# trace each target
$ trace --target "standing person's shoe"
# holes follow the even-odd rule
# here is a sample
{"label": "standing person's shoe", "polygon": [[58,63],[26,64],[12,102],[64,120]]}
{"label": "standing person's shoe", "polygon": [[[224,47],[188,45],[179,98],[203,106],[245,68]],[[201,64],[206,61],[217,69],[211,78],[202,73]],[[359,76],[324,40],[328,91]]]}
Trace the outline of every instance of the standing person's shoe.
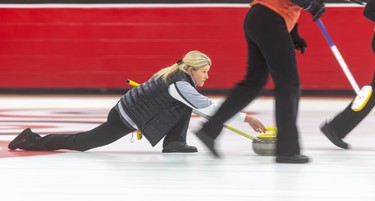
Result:
{"label": "standing person's shoe", "polygon": [[296,155],[292,156],[276,156],[276,162],[278,163],[282,163],[299,164],[308,163],[310,161],[308,157],[304,155]]}
{"label": "standing person's shoe", "polygon": [[162,152],[165,153],[191,153],[198,152],[197,148],[194,146],[190,146],[188,145],[184,142],[168,142],[170,143],[163,144],[163,148]]}
{"label": "standing person's shoe", "polygon": [[341,148],[345,149],[349,149],[349,144],[345,143],[342,139],[342,138],[337,135],[330,127],[326,121],[321,127],[320,129],[329,140],[335,145]]}
{"label": "standing person's shoe", "polygon": [[18,136],[9,143],[8,147],[10,150],[14,150],[20,148],[20,149],[24,149],[32,145],[36,138],[40,138],[40,135],[37,134],[32,132],[30,128],[26,128],[28,129],[23,130]]}
{"label": "standing person's shoe", "polygon": [[199,140],[200,139],[204,145],[208,148],[213,156],[217,158],[220,158],[220,154],[215,150],[215,144],[214,139],[210,137],[205,133],[201,130],[200,130],[195,133]]}

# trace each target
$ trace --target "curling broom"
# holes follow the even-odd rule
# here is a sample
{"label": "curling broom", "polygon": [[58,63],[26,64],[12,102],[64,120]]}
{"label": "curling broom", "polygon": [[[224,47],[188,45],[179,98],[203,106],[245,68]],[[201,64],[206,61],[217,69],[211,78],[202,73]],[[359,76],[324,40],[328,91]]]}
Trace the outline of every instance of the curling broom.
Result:
{"label": "curling broom", "polygon": [[373,88],[369,85],[364,86],[360,89],[349,69],[341,54],[329,35],[323,23],[319,18],[317,22],[330,47],[331,50],[335,57],[350,83],[354,90],[356,94],[356,96],[352,103],[351,108],[353,111],[357,112],[362,110],[369,100],[372,94]]}

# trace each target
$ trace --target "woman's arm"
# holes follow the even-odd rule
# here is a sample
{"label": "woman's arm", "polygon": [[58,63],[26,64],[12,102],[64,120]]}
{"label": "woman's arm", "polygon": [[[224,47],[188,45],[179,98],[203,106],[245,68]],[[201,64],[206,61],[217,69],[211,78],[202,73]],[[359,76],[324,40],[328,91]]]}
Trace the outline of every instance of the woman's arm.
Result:
{"label": "woman's arm", "polygon": [[368,0],[364,10],[364,16],[374,22],[375,22],[375,0]]}
{"label": "woman's arm", "polygon": [[[199,113],[203,114],[203,116],[208,116],[208,117],[213,115],[219,107],[219,105],[213,102],[207,97],[201,94],[192,86],[187,82],[183,81],[179,81],[175,83],[174,83],[169,86],[169,93],[172,97],[188,106]],[[244,122],[244,121],[246,114],[244,113],[240,113],[236,115],[232,118],[232,119],[237,122]]]}
{"label": "woman's arm", "polygon": [[[201,94],[192,86],[187,82],[183,81],[179,81],[174,83],[169,86],[169,94],[174,98],[179,101],[183,103],[194,110],[198,114],[203,114],[202,116],[209,117],[213,115],[220,106],[212,101],[207,97]],[[242,112],[239,112],[234,116],[226,122],[233,122],[248,123],[252,127],[258,129],[260,128],[262,130],[255,130],[258,132],[265,132],[266,130],[265,126],[258,120]]]}

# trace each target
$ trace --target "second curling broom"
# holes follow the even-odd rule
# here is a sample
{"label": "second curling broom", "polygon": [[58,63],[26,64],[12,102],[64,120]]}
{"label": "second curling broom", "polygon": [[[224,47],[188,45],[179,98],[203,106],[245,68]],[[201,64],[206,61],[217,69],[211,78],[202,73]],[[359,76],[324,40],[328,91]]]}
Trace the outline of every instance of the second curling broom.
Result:
{"label": "second curling broom", "polygon": [[360,111],[365,107],[369,100],[372,94],[373,90],[371,86],[370,85],[366,85],[361,88],[363,89],[360,89],[358,85],[350,71],[346,63],[338,49],[335,44],[334,44],[323,23],[319,18],[317,22],[325,38],[329,45],[331,50],[335,57],[350,83],[354,90],[356,94],[356,96],[351,106],[351,109],[356,112]]}

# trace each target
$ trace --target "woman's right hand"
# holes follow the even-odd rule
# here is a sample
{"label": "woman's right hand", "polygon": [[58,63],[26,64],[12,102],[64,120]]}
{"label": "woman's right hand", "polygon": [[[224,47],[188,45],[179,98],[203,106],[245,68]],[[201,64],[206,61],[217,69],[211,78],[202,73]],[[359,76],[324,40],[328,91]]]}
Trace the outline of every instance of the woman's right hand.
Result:
{"label": "woman's right hand", "polygon": [[245,120],[244,122],[248,123],[254,130],[255,131],[261,133],[265,133],[267,130],[265,126],[257,119],[253,117],[249,116],[251,115],[246,115]]}

